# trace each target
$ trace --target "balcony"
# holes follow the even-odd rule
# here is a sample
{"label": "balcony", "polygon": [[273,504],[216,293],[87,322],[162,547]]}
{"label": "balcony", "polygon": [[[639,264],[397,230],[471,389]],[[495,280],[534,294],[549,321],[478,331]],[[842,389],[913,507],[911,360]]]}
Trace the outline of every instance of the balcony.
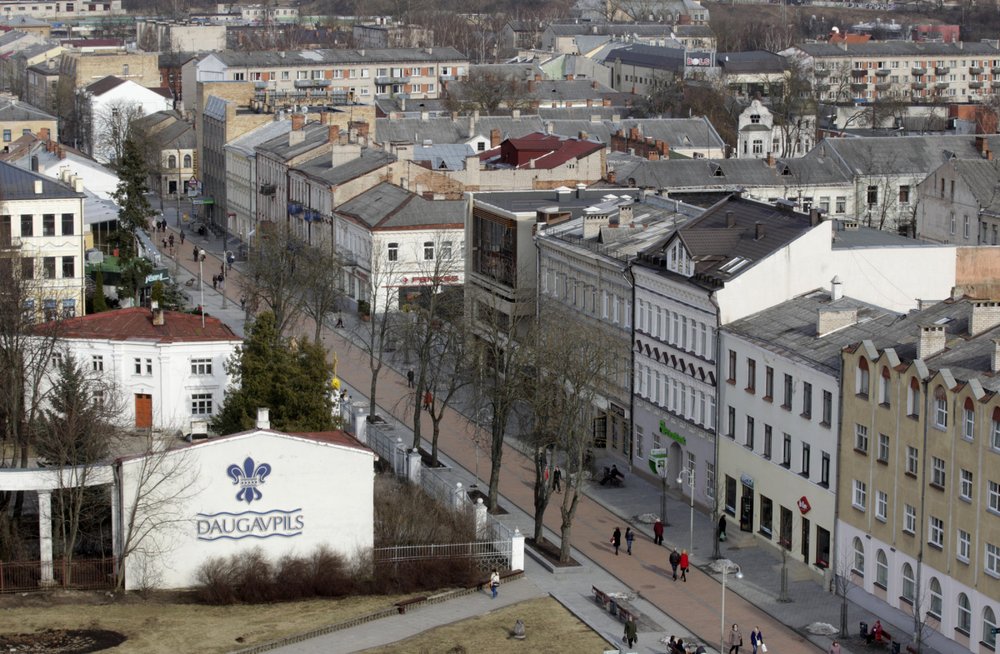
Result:
{"label": "balcony", "polygon": [[849,85],[852,91],[864,91],[867,87],[867,83],[863,82],[853,82]]}
{"label": "balcony", "polygon": [[911,85],[912,88],[916,90],[921,90],[926,88],[926,83],[919,81],[917,82],[913,82]]}
{"label": "balcony", "polygon": [[814,76],[818,78],[823,78],[828,77],[832,72],[828,69],[818,68],[814,70]]}
{"label": "balcony", "polygon": [[320,88],[330,86],[332,80],[322,79],[309,79],[305,80],[295,80],[294,83],[295,88]]}
{"label": "balcony", "polygon": [[885,77],[889,75],[891,71],[889,70],[891,69],[884,68],[880,68],[875,71],[875,75],[879,77]]}
{"label": "balcony", "polygon": [[993,66],[991,69],[991,73],[995,75],[996,75],[1000,74],[1000,66]]}
{"label": "balcony", "polygon": [[406,84],[410,82],[411,78],[408,76],[379,76],[375,78],[375,82],[377,85]]}
{"label": "balcony", "polygon": [[947,88],[951,84],[950,83],[946,81],[944,82],[936,82],[934,86],[935,86],[936,89],[942,90]]}
{"label": "balcony", "polygon": [[875,88],[880,91],[885,91],[890,89],[891,85],[889,82],[880,82],[875,84]]}
{"label": "balcony", "polygon": [[973,66],[969,68],[969,73],[974,75],[978,75],[983,73],[984,69],[980,66]]}
{"label": "balcony", "polygon": [[1000,80],[996,80],[991,82],[991,88],[994,89],[1000,89]]}
{"label": "balcony", "polygon": [[261,81],[255,81],[254,84],[254,88],[257,89],[266,89],[270,83],[267,81],[259,80]]}
{"label": "balcony", "polygon": [[857,77],[863,77],[868,73],[867,69],[861,68],[853,68],[851,72],[852,76]]}
{"label": "balcony", "polygon": [[983,82],[978,80],[973,80],[968,83],[969,87],[970,88],[977,89],[982,88],[983,84]]}
{"label": "balcony", "polygon": [[910,70],[913,76],[922,76],[926,74],[927,70],[923,67],[914,67]]}
{"label": "balcony", "polygon": [[828,91],[831,87],[831,85],[827,83],[817,83],[815,86],[815,90],[822,92]]}
{"label": "balcony", "polygon": [[948,74],[950,72],[950,68],[946,66],[935,66],[935,75],[939,76]]}

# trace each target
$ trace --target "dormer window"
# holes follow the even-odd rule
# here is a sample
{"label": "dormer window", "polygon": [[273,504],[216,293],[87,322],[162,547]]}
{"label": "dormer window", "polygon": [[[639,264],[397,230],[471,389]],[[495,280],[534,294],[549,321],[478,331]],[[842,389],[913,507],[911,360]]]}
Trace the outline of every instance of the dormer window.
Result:
{"label": "dormer window", "polygon": [[669,247],[667,259],[667,268],[671,271],[689,277],[694,273],[694,266],[686,249],[679,240],[675,240]]}
{"label": "dormer window", "polygon": [[750,120],[752,124],[760,124],[761,120],[761,118],[760,114],[753,114],[750,116]]}

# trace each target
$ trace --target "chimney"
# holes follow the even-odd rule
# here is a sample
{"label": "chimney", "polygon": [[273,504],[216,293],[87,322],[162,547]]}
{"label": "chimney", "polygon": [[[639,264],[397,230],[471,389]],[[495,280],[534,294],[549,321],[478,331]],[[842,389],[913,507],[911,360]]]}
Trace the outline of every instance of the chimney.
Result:
{"label": "chimney", "polygon": [[841,310],[831,309],[819,309],[817,321],[817,337],[822,337],[837,330],[853,325],[857,323],[857,308]]}
{"label": "chimney", "polygon": [[581,140],[586,140],[590,137],[586,131],[579,131],[578,134],[578,139]]}
{"label": "chimney", "polygon": [[291,127],[292,131],[298,131],[302,130],[305,124],[305,115],[298,113],[293,113],[291,116]]}
{"label": "chimney", "polygon": [[294,129],[288,133],[288,145],[291,146],[297,145],[303,143],[305,139],[305,134],[304,130],[300,129],[296,130]]}
{"label": "chimney", "polygon": [[945,349],[946,341],[945,329],[943,325],[932,325],[920,325],[920,332],[917,350],[917,358],[925,361],[929,358],[939,353]]}
{"label": "chimney", "polygon": [[39,140],[47,141],[50,140],[50,132],[49,128],[40,128],[38,135]]}
{"label": "chimney", "polygon": [[329,112],[324,111],[320,111],[322,112],[319,112],[319,120],[320,124],[324,125],[328,124],[328,120]]}
{"label": "chimney", "polygon": [[152,322],[153,326],[164,326],[165,320],[164,311],[160,309],[157,301],[152,301],[151,305],[152,317]]}
{"label": "chimney", "polygon": [[774,169],[775,163],[775,159],[772,152],[768,152],[765,161],[767,166]]}
{"label": "chimney", "polygon": [[613,170],[608,170],[606,176],[606,178],[609,184],[616,184],[616,172]]}
{"label": "chimney", "polygon": [[520,110],[519,109],[516,109],[512,110],[512,119],[515,120],[520,120],[521,114]]}
{"label": "chimney", "polygon": [[578,183],[575,185],[576,191],[576,195],[578,199],[582,198],[583,192],[587,188],[586,184],[582,183]]}
{"label": "chimney", "polygon": [[616,227],[620,224],[631,224],[634,220],[634,210],[633,206],[630,202],[629,204],[624,204],[619,206],[619,212],[618,216],[612,218],[610,225]]}
{"label": "chimney", "polygon": [[763,223],[759,221],[755,223],[755,236],[754,240],[758,241],[764,238],[765,234],[765,229]]}
{"label": "chimney", "polygon": [[427,111],[421,111],[420,114],[420,120],[423,121],[428,121],[429,119],[429,112]]}
{"label": "chimney", "polygon": [[80,193],[84,193],[84,182],[83,178],[79,177],[74,177],[72,182],[73,186],[75,192]]}
{"label": "chimney", "polygon": [[640,131],[639,127],[632,127],[629,131],[629,140],[640,140]]}
{"label": "chimney", "polygon": [[817,208],[811,208],[809,213],[810,217],[810,226],[815,226],[819,224],[822,220],[822,216],[820,210]]}
{"label": "chimney", "polygon": [[34,194],[39,195],[43,194],[43,180],[36,179],[34,182]]}
{"label": "chimney", "polygon": [[995,373],[1000,372],[1000,339],[994,339],[993,342],[994,347],[991,356],[991,371]]}
{"label": "chimney", "polygon": [[339,140],[339,135],[340,129],[338,125],[328,125],[328,141],[331,143],[337,143]]}
{"label": "chimney", "polygon": [[538,73],[535,73],[534,77],[534,81],[541,81],[543,78],[542,74]]}
{"label": "chimney", "polygon": [[360,144],[356,142],[351,142],[334,145],[331,151],[331,167],[335,168],[352,161],[360,157],[362,148]]}
{"label": "chimney", "polygon": [[547,121],[544,125],[545,133],[548,134],[552,134],[553,132],[553,124],[551,121]]}
{"label": "chimney", "polygon": [[598,84],[596,80],[595,80],[591,82],[591,88],[596,90],[598,88]]}
{"label": "chimney", "polygon": [[726,219],[726,228],[734,228],[736,225],[736,219],[735,215],[733,211],[726,211],[725,215]]}
{"label": "chimney", "polygon": [[502,134],[500,128],[493,128],[490,132],[490,139],[491,149],[499,146],[501,142],[502,138]]}
{"label": "chimney", "polygon": [[843,296],[843,285],[841,281],[837,275],[831,280],[831,301],[835,301],[840,300]]}
{"label": "chimney", "polygon": [[270,430],[269,412],[269,408],[258,408],[256,426],[257,429],[266,430]]}
{"label": "chimney", "polygon": [[974,337],[1000,324],[1000,302],[994,301],[987,301],[975,300],[971,302],[972,308],[969,320],[969,336]]}

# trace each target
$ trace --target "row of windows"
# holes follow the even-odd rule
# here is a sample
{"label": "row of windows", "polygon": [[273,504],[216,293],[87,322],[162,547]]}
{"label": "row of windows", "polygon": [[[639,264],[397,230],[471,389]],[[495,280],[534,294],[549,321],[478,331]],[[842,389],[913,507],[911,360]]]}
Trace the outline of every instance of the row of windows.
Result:
{"label": "row of windows", "polygon": [[[971,634],[972,624],[972,613],[971,604],[967,595],[960,592],[956,598],[955,628],[967,636]],[[901,567],[901,598],[912,605],[917,601],[916,578],[912,564],[906,562]],[[928,586],[928,612],[939,620],[944,620],[942,585],[936,577],[931,577]],[[996,635],[992,631],[997,625],[996,616],[992,607],[986,606],[982,612],[982,642],[991,647],[995,647]],[[889,577],[888,558],[884,550],[878,548],[875,559],[875,574],[874,583],[883,589],[888,589]],[[853,548],[852,572],[863,579],[866,571],[866,560],[864,544],[860,538],[855,537],[852,544]],[[986,548],[987,570],[989,570],[991,556],[995,571],[1000,564],[1000,548],[988,544]]]}
{"label": "row of windows", "polygon": [[[799,400],[800,416],[808,420],[812,420],[814,390],[811,383],[803,381]],[[791,374],[784,373],[782,378],[781,397],[781,408],[790,411],[794,410],[795,381]],[[756,394],[758,387],[758,374],[756,360],[750,356],[745,359],[744,389],[747,393]],[[832,426],[833,408],[833,395],[831,391],[821,390],[821,402],[820,425],[827,427]],[[770,366],[765,366],[763,378],[763,401],[773,402],[775,398],[775,370]],[[732,385],[739,385],[739,355],[731,348],[728,352],[727,382]]]}
{"label": "row of windows", "polygon": [[[44,299],[42,305],[44,320],[49,321],[57,319],[58,317],[67,318],[73,318],[76,314],[76,299],[65,299],[60,301],[55,299]],[[33,323],[36,318],[35,299],[25,299],[23,306],[23,318],[26,323]]]}
{"label": "row of windows", "polygon": [[[774,435],[772,426],[764,423],[762,433],[762,439],[759,450],[758,445],[756,425],[757,421],[753,416],[747,415],[743,433],[742,444],[748,449],[760,455],[767,460],[772,460],[774,455],[773,450]],[[809,479],[813,470],[811,463],[812,459],[811,446],[808,442],[801,442],[798,473],[805,478]],[[793,468],[793,449],[792,436],[788,433],[782,433],[780,465],[788,469]],[[818,483],[824,487],[829,487],[831,474],[831,456],[829,452],[821,451],[820,469]],[[727,430],[725,435],[734,440],[737,438],[737,419],[735,406],[728,406],[727,411]]]}
{"label": "row of windows", "polygon": [[[436,75],[436,67],[385,67],[372,69],[366,67],[362,68],[330,69],[326,68],[294,71],[296,80],[349,79],[367,79],[372,77],[372,70],[376,71],[374,77],[390,77],[394,78],[415,77],[432,77]],[[239,71],[233,72],[232,81],[262,81],[277,80],[288,81],[292,79],[292,71],[287,70],[279,71],[253,71],[249,73]],[[465,67],[442,66],[440,74],[445,77],[465,75]],[[328,69],[332,75],[329,79],[326,75]]]}
{"label": "row of windows", "polygon": [[625,328],[631,328],[631,316],[632,308],[631,301],[625,297],[592,286],[578,280],[569,278],[566,274],[557,272],[551,268],[541,274],[542,293],[549,296],[559,298],[565,303],[589,314]]}
{"label": "row of windows", "polygon": [[690,352],[710,361],[714,359],[714,328],[707,323],[695,320],[677,311],[672,311],[666,307],[657,308],[655,303],[639,299],[637,303],[637,329],[679,349]]}
{"label": "row of windows", "polygon": [[[21,214],[17,223],[20,227],[19,232],[15,233],[11,230],[14,223],[11,215],[0,215],[0,241],[6,241],[2,244],[9,247],[11,237],[55,236],[60,235],[64,236],[75,235],[76,215],[72,213],[61,213],[58,222],[56,214],[41,214],[41,231],[37,230],[38,223],[34,214]],[[57,221],[61,229],[57,235],[56,231]]]}
{"label": "row of windows", "polygon": [[[3,129],[2,136],[3,142],[9,143],[13,140],[12,136],[13,136],[11,129]],[[32,133],[30,128],[23,128],[21,132],[21,136],[29,135]]]}
{"label": "row of windows", "polygon": [[[191,358],[190,363],[191,375],[204,376],[213,374],[213,362],[211,358]],[[135,375],[142,375],[144,370],[146,375],[152,375],[153,369],[152,359],[148,358],[135,357],[133,360],[133,370]],[[102,372],[105,368],[105,364],[104,355],[92,355],[91,360],[91,369],[95,372]]]}
{"label": "row of windows", "polygon": [[715,428],[715,397],[712,391],[706,392],[684,382],[640,362],[636,364],[636,373],[635,388],[638,395],[663,408],[688,420],[711,430]]}
{"label": "row of windows", "polygon": [[[176,155],[170,155],[168,158],[168,162],[167,169],[175,169],[177,166],[177,159]],[[183,168],[192,168],[192,158],[190,154],[185,154],[183,157]]]}
{"label": "row of windows", "polygon": [[[422,258],[426,261],[433,261],[435,258],[435,241],[425,241],[422,245]],[[387,245],[387,255],[388,261],[393,262],[399,261],[399,242],[389,242]],[[446,261],[452,259],[453,247],[453,242],[444,240],[441,244],[440,258]]]}

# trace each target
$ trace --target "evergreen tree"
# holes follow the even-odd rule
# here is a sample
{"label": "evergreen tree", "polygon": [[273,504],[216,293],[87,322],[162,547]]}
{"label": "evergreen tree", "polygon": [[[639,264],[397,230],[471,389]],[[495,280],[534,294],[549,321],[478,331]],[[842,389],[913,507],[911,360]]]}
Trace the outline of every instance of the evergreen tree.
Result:
{"label": "evergreen tree", "polygon": [[286,431],[321,431],[332,429],[332,404],[328,392],[332,369],[326,358],[326,352],[321,344],[306,340],[296,341],[282,337],[271,312],[263,312],[249,327],[247,337],[240,351],[235,354],[227,364],[227,371],[233,376],[234,386],[230,388],[220,412],[212,421],[212,429],[222,435],[250,429],[255,424],[257,408],[269,408],[271,425],[276,429]]}
{"label": "evergreen tree", "polygon": [[106,298],[104,291],[104,283],[102,269],[98,268],[95,274],[95,285],[92,303],[92,311],[95,313],[107,311],[108,308]]}
{"label": "evergreen tree", "polygon": [[122,258],[126,260],[135,256],[135,238],[138,231],[147,228],[149,218],[153,216],[154,212],[147,198],[148,187],[147,183],[149,172],[141,146],[133,136],[125,142],[122,156],[116,164],[116,172],[119,178],[118,186],[112,196],[119,208],[118,217],[119,221],[118,232],[111,237],[118,247]]}

